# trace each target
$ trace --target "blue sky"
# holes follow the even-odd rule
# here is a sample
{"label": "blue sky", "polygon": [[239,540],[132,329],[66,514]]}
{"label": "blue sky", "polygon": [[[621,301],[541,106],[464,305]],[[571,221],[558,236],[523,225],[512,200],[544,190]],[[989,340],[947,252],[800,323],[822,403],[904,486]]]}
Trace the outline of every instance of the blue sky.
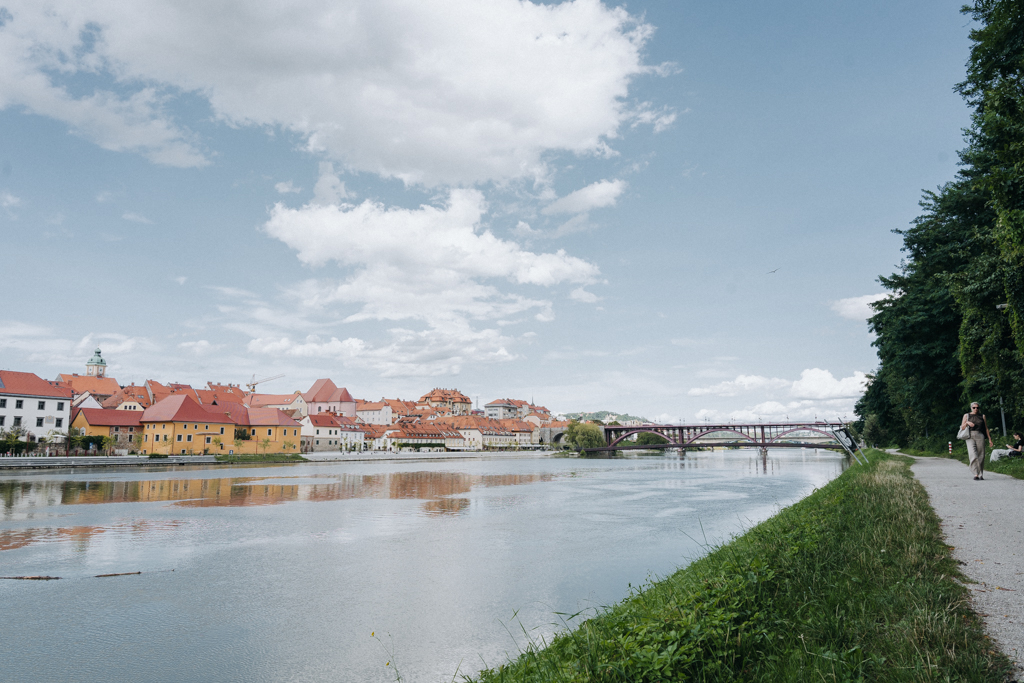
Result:
{"label": "blue sky", "polygon": [[416,397],[435,386],[455,387],[474,398],[531,397],[557,411],[609,409],[665,419],[849,417],[863,378],[877,364],[862,304],[901,260],[898,234],[917,215],[920,193],[952,179],[969,111],[951,89],[963,76],[970,26],[956,2],[633,2],[626,4],[345,0],[301,3],[154,3],[138,8],[92,0],[85,2],[8,2],[0,12],[0,227],[6,305],[0,313],[0,367],[47,376],[79,370],[98,344],[119,381],[235,382],[284,372],[264,390],[288,393],[327,375],[361,398]]}

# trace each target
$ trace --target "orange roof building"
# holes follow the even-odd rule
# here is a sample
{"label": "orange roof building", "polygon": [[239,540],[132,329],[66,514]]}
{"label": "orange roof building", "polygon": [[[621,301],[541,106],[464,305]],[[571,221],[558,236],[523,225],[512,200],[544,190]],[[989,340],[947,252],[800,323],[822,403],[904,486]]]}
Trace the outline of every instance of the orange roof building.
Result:
{"label": "orange roof building", "polygon": [[34,441],[44,437],[51,437],[58,441],[63,441],[63,431],[70,427],[72,390],[61,383],[47,381],[32,373],[12,371],[0,371],[0,429],[7,430],[18,429],[23,430],[22,440]]}
{"label": "orange roof building", "polygon": [[337,387],[331,379],[320,379],[313,384],[309,391],[303,393],[302,396],[307,405],[309,415],[324,412],[332,412],[354,418],[356,417],[356,408],[355,401],[346,389]]}
{"label": "orange roof building", "polygon": [[435,388],[419,399],[418,404],[425,405],[438,409],[453,415],[468,415],[472,408],[472,403],[471,399],[455,389],[449,389]]}

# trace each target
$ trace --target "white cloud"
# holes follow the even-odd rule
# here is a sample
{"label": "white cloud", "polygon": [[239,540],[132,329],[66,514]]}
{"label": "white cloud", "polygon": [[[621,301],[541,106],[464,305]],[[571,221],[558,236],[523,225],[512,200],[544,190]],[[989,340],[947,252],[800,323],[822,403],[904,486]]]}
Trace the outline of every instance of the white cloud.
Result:
{"label": "white cloud", "polygon": [[791,386],[791,382],[786,380],[753,375],[740,375],[735,380],[725,381],[709,387],[691,388],[687,393],[691,396],[713,395],[731,397],[743,392],[781,388]]}
{"label": "white cloud", "polygon": [[127,212],[122,215],[122,219],[125,220],[149,225],[153,224],[153,221],[142,215],[137,213],[131,212]]}
{"label": "white cloud", "polygon": [[741,375],[734,380],[708,387],[691,389],[688,394],[692,396],[712,396],[733,397],[744,393],[761,395],[762,400],[753,405],[731,411],[709,408],[705,408],[697,413],[697,419],[748,421],[760,419],[771,420],[838,419],[852,416],[854,403],[863,393],[866,387],[866,375],[858,370],[849,377],[837,379],[829,371],[817,368],[803,370],[799,379],[792,381],[753,375]]}
{"label": "white cloud", "polygon": [[53,329],[12,320],[0,321],[0,355],[15,354],[33,363],[40,363],[56,368],[58,372],[76,372],[85,362],[99,345],[105,354],[127,354],[153,351],[157,345],[146,337],[134,337],[112,332],[90,333],[77,340],[63,338]]}
{"label": "white cloud", "polygon": [[248,350],[256,354],[339,361],[347,367],[366,368],[384,377],[420,377],[458,374],[466,363],[488,363],[512,361],[517,357],[505,348],[510,340],[491,329],[476,331],[463,324],[452,328],[415,331],[398,328],[390,330],[390,342],[375,347],[358,338],[350,337],[342,340],[336,337],[326,339],[313,334],[300,341],[293,341],[289,337],[253,339],[248,345]]}
{"label": "white cloud", "polygon": [[139,152],[157,163],[179,167],[200,166],[207,163],[203,154],[195,148],[191,133],[177,126],[163,110],[167,96],[161,89],[135,82],[132,91],[120,94],[108,89],[97,89],[79,96],[74,95],[60,82],[77,73],[97,74],[111,69],[119,77],[127,76],[119,66],[108,61],[112,55],[102,55],[86,46],[94,43],[97,49],[103,49],[105,33],[98,30],[99,26],[124,26],[128,16],[118,16],[116,3],[97,2],[91,7],[84,3],[60,2],[43,4],[16,0],[6,4],[11,17],[3,24],[3,38],[0,42],[0,61],[5,67],[0,73],[0,109],[15,106],[68,124],[72,131],[108,150]]}
{"label": "white cloud", "polygon": [[866,377],[864,372],[855,371],[852,376],[837,380],[829,371],[816,368],[804,370],[801,374],[801,378],[792,384],[791,393],[795,397],[807,399],[824,399],[857,398],[866,390]]}
{"label": "white cloud", "polygon": [[184,285],[187,280],[187,276],[179,276],[174,278],[175,282],[176,282],[180,285]]}
{"label": "white cloud", "polygon": [[570,299],[586,303],[596,303],[601,298],[586,290],[582,286],[573,290],[570,294]]}
{"label": "white cloud", "polygon": [[546,215],[567,214],[578,214],[587,212],[593,209],[614,206],[618,198],[626,188],[627,182],[617,179],[612,181],[602,180],[575,191],[553,202],[540,212]]}
{"label": "white cloud", "polygon": [[7,191],[0,192],[0,207],[7,209],[16,207],[21,204],[21,199]]}
{"label": "white cloud", "polygon": [[207,340],[198,340],[191,342],[186,342],[178,344],[179,348],[198,356],[207,354],[220,349],[224,346],[217,344],[212,344]]}
{"label": "white cloud", "polygon": [[299,297],[314,306],[337,302],[361,304],[361,309],[348,320],[376,319],[383,320],[420,319],[436,324],[468,317],[477,319],[503,317],[537,307],[549,315],[550,303],[503,291],[485,281],[503,281],[513,285],[551,286],[566,282],[582,285],[593,283],[599,273],[597,266],[563,252],[535,254],[479,228],[486,206],[482,194],[474,190],[452,190],[446,207],[422,206],[417,209],[389,208],[367,200],[359,205],[326,206],[308,205],[296,210],[277,204],[263,229],[296,250],[301,261],[317,267],[333,261],[356,270],[344,283],[329,288],[322,283],[306,282]]}
{"label": "white cloud", "polygon": [[290,180],[286,181],[275,183],[275,189],[279,194],[297,193],[301,192],[301,188],[294,186],[293,181]]}
{"label": "white cloud", "polygon": [[113,197],[113,193],[109,191],[102,191],[97,194],[96,199],[97,203],[105,203],[110,201]]}
{"label": "white cloud", "polygon": [[[347,170],[366,171],[430,186],[546,176],[544,154],[551,151],[606,155],[621,126],[636,121],[666,126],[673,113],[627,105],[629,82],[638,75],[661,72],[642,63],[642,51],[654,29],[626,13],[593,0],[543,4],[513,0],[453,3],[442,0],[356,0],[302,3],[225,1],[184,6],[172,2],[124,3],[107,0],[54,0],[43,5],[31,0],[12,0],[7,6],[12,15],[0,44],[0,107],[18,106],[69,123],[74,130],[108,149],[140,152],[159,163],[189,167],[207,162],[190,133],[175,123],[165,110],[167,97],[183,92],[206,97],[216,117],[234,125],[279,126],[304,136],[309,148],[344,164]],[[112,76],[116,87],[78,95],[61,85],[62,79],[78,74]]]}
{"label": "white cloud", "polygon": [[830,305],[831,309],[843,317],[854,320],[866,320],[874,315],[875,311],[871,309],[870,304],[886,298],[891,295],[887,293],[881,293],[848,298],[832,301]]}

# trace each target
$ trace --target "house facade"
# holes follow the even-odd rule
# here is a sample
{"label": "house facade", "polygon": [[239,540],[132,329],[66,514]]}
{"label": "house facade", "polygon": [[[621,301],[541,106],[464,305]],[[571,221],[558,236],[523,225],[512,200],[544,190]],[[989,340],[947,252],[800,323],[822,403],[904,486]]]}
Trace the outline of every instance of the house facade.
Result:
{"label": "house facade", "polygon": [[[110,409],[95,409],[85,408],[77,411],[71,426],[78,429],[80,434],[87,436],[104,436],[113,439],[113,448],[133,450],[137,447],[141,449],[142,441],[142,427],[141,420],[143,413],[137,411]],[[139,438],[138,444],[134,441],[137,434]]]}
{"label": "house facade", "polygon": [[38,441],[41,437],[63,442],[67,430],[70,426],[72,391],[67,387],[43,379],[32,373],[9,371],[0,371],[0,429],[7,431],[14,429],[22,431],[21,441]]}

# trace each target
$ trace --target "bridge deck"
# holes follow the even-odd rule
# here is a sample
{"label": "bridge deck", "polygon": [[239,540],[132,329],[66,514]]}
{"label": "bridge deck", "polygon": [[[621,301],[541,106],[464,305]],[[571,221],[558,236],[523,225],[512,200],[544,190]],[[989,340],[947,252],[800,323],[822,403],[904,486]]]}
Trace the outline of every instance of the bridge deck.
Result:
{"label": "bridge deck", "polygon": [[[647,448],[679,448],[708,446],[725,447],[746,447],[762,449],[788,447],[840,448],[847,451],[853,443],[842,422],[818,421],[787,421],[766,423],[700,423],[671,425],[653,424],[625,426],[619,425],[604,425],[605,447],[586,450],[594,451],[632,450],[640,447],[629,442],[629,437],[643,433],[655,433],[667,439],[669,443],[643,446]],[[818,443],[813,439],[824,439]]]}

